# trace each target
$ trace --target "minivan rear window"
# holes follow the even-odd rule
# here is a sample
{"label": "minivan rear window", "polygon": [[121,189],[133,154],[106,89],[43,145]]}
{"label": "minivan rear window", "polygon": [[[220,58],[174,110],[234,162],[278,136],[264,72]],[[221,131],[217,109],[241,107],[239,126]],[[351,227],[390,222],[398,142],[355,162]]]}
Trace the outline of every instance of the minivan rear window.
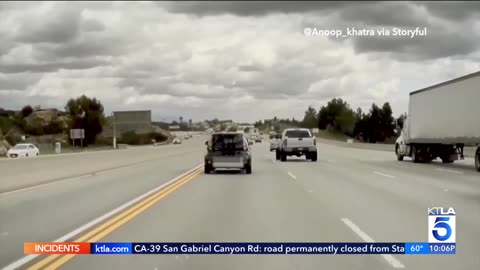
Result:
{"label": "minivan rear window", "polygon": [[309,132],[305,130],[288,130],[290,131],[286,131],[285,136],[286,136],[290,138],[307,138],[311,137]]}
{"label": "minivan rear window", "polygon": [[212,141],[213,151],[238,150],[243,150],[244,146],[244,143],[242,134],[216,134],[212,136]]}

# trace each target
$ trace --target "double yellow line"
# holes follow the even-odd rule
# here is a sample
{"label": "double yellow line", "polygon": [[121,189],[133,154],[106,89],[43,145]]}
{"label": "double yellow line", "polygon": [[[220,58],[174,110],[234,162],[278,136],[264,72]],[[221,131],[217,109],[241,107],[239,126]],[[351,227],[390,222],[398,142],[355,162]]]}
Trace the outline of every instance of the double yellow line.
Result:
{"label": "double yellow line", "polygon": [[[194,178],[198,175],[203,172],[203,166],[187,174],[165,188],[139,202],[121,214],[97,227],[81,237],[72,242],[97,242],[144,211]],[[50,255],[28,268],[28,270],[40,270],[38,269],[50,270],[57,269],[75,257],[77,255]]]}

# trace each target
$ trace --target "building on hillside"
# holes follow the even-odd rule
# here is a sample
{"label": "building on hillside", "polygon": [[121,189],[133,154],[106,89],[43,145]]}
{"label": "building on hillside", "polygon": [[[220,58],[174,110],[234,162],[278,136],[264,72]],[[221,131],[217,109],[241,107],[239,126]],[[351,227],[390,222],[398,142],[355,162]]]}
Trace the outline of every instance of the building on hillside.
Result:
{"label": "building on hillside", "polygon": [[151,115],[151,110],[146,110],[144,111],[113,111],[113,118],[109,116],[108,123],[104,128],[102,135],[106,137],[113,137],[113,131],[115,125],[116,136],[119,137],[124,133],[128,131],[133,131],[138,134],[146,133],[154,131],[157,127],[152,126]]}

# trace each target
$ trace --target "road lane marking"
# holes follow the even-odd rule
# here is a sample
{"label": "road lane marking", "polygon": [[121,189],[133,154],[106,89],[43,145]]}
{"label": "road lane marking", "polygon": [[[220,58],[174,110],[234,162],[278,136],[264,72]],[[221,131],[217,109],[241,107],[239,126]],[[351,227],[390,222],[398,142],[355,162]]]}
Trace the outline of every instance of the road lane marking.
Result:
{"label": "road lane marking", "polygon": [[[161,190],[157,195],[153,195],[151,199],[147,199],[146,202],[142,202],[139,206],[135,206],[133,210],[130,210],[88,233],[72,242],[97,242],[105,237],[146,210],[157,203],[162,199],[170,194],[203,172],[201,169],[170,186],[165,190]],[[45,259],[43,264],[41,260],[37,265],[31,266],[28,270],[40,269],[47,264],[49,264],[43,270],[52,270],[57,269],[75,257],[76,255],[71,254],[69,255],[50,255],[50,256]],[[51,259],[48,258],[51,256]],[[58,258],[58,260],[54,260]]]}
{"label": "road lane marking", "polygon": [[274,159],[271,160],[273,161],[271,162],[276,163],[276,160]]}
{"label": "road lane marking", "polygon": [[[64,242],[82,233],[96,225],[110,218],[141,201],[144,200],[153,194],[155,194],[178,181],[179,181],[190,175],[194,173],[201,168],[203,168],[203,163],[199,165],[159,186],[158,187],[143,194],[120,206],[105,214],[97,218],[69,233],[51,242]],[[31,254],[26,256],[25,256],[14,262],[8,265],[1,270],[13,270],[18,268],[28,263],[40,255],[36,254]]]}
{"label": "road lane marking", "polygon": [[449,173],[463,174],[463,172],[459,171],[452,170],[439,168],[436,168],[436,170],[440,171],[451,172]]}
{"label": "road lane marking", "polygon": [[[369,235],[364,232],[356,225],[350,220],[347,218],[342,218],[341,221],[354,232],[363,240],[366,242],[376,242]],[[381,256],[391,265],[395,268],[405,268],[405,266],[398,260],[393,256],[389,254],[382,254]]]}
{"label": "road lane marking", "polygon": [[7,236],[8,234],[8,232],[1,232],[0,235],[0,237]]}
{"label": "road lane marking", "polygon": [[376,171],[375,171],[372,173],[379,175],[390,178],[395,178],[395,176],[390,175],[381,173]]}
{"label": "road lane marking", "polygon": [[296,180],[298,178],[290,172],[287,172],[290,177]]}

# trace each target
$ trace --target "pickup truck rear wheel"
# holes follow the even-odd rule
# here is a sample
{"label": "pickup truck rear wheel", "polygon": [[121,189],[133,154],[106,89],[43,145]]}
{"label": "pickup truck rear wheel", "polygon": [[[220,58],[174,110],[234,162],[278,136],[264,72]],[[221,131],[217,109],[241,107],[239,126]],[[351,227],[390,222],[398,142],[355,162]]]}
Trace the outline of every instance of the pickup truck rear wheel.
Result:
{"label": "pickup truck rear wheel", "polygon": [[281,154],[279,150],[276,150],[276,160],[280,160],[281,158]]}
{"label": "pickup truck rear wheel", "polygon": [[287,157],[286,153],[282,152],[281,155],[281,161],[283,162],[287,161]]}
{"label": "pickup truck rear wheel", "polygon": [[246,174],[251,174],[252,172],[252,168],[251,164],[247,164],[249,165],[246,165],[245,170]]}
{"label": "pickup truck rear wheel", "polygon": [[310,152],[310,157],[311,161],[316,162],[317,160],[317,152],[312,152],[311,154]]}

